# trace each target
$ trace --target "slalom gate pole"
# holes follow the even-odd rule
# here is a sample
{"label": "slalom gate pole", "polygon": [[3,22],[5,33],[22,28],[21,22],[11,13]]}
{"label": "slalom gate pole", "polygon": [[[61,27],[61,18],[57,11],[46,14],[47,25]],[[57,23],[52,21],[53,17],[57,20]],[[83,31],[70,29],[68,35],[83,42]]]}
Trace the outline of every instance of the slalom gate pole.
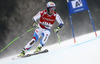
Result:
{"label": "slalom gate pole", "polygon": [[91,20],[92,25],[95,33],[96,38],[97,36],[97,35],[94,24],[92,18],[90,11],[91,10],[88,10],[89,16]]}
{"label": "slalom gate pole", "polygon": [[[70,7],[68,4],[68,7],[70,19],[71,26],[73,35],[74,41],[74,43],[76,43],[76,39],[75,38],[73,26],[71,14]],[[67,5],[69,1],[70,2],[69,0],[65,0],[67,1]]]}
{"label": "slalom gate pole", "polygon": [[70,16],[70,21],[73,34],[74,42],[75,44],[76,42],[74,32],[72,20],[71,14]]}
{"label": "slalom gate pole", "polygon": [[[21,37],[18,37],[16,38],[12,41],[0,51],[1,52],[2,52],[13,43]],[[35,28],[32,28],[26,31],[26,32],[21,35],[22,36],[23,36],[27,33],[33,30]]]}

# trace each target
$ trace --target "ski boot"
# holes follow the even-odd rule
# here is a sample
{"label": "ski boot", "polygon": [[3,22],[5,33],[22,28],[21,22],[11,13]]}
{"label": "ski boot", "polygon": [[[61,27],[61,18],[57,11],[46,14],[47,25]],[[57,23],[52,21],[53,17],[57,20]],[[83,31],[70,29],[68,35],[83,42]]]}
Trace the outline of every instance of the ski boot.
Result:
{"label": "ski boot", "polygon": [[25,50],[22,50],[22,51],[18,57],[26,55],[25,54]]}
{"label": "ski boot", "polygon": [[37,47],[34,53],[37,53],[41,51],[42,47]]}

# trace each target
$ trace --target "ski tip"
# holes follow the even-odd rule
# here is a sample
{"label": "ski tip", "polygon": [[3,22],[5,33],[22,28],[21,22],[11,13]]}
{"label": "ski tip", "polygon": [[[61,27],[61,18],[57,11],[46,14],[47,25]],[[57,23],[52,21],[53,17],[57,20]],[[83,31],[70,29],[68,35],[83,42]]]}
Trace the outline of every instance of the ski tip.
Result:
{"label": "ski tip", "polygon": [[49,52],[49,50],[47,49],[44,50],[47,52]]}
{"label": "ski tip", "polygon": [[23,57],[21,56],[16,56],[19,57]]}
{"label": "ski tip", "polygon": [[[16,56],[19,57],[24,57],[22,55],[18,55],[20,56]],[[25,55],[24,54],[24,56],[25,56]]]}

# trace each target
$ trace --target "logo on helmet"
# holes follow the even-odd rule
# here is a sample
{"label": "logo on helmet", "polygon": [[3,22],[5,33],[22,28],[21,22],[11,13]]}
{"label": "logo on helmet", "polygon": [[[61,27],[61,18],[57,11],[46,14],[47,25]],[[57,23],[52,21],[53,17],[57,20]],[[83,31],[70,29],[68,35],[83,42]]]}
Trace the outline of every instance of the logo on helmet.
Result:
{"label": "logo on helmet", "polygon": [[54,6],[55,4],[52,2],[50,2],[50,5]]}

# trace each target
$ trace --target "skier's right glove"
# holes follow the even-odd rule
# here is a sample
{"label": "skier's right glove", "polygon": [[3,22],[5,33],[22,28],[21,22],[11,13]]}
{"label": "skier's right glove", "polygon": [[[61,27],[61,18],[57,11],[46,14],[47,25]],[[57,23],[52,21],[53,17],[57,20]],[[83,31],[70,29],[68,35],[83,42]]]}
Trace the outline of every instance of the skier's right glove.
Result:
{"label": "skier's right glove", "polygon": [[54,29],[54,32],[57,33],[59,32],[60,28],[61,27],[58,27]]}
{"label": "skier's right glove", "polygon": [[33,28],[36,28],[34,29],[39,28],[36,22],[33,23]]}

